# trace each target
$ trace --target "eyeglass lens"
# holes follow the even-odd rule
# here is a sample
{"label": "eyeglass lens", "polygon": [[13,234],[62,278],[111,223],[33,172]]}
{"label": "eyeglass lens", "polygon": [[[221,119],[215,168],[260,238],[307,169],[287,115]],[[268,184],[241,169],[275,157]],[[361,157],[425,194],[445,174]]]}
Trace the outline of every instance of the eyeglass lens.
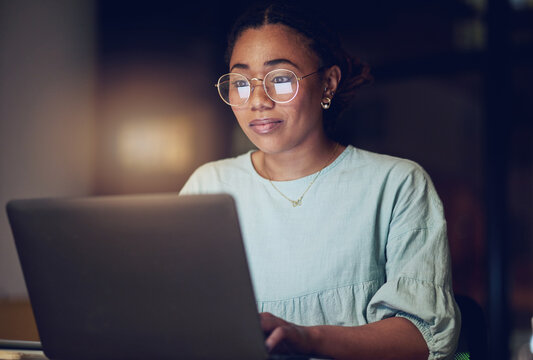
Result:
{"label": "eyeglass lens", "polygon": [[[269,72],[263,80],[263,85],[266,93],[269,98],[276,102],[282,103],[291,101],[295,96],[298,90],[298,80],[296,76],[292,71],[280,69]],[[245,104],[251,95],[251,85],[248,79],[242,75],[234,73],[229,73],[220,78],[218,84],[218,90],[223,100],[230,105],[237,106]]]}

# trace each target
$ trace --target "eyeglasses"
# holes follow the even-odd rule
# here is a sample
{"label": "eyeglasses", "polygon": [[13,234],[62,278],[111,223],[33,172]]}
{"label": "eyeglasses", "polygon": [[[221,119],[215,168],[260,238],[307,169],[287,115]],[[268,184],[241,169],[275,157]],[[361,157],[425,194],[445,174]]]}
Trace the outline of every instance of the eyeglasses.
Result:
{"label": "eyeglasses", "polygon": [[264,90],[268,97],[273,101],[277,103],[287,103],[293,100],[297,95],[299,88],[299,82],[305,78],[319,72],[323,69],[321,68],[316,71],[299,78],[293,71],[285,69],[276,69],[269,72],[265,75],[264,79],[255,78],[249,79],[244,75],[236,73],[229,73],[221,76],[215,85],[218,89],[219,95],[225,103],[231,106],[242,106],[248,101],[256,85],[251,85],[251,81],[262,81]]}

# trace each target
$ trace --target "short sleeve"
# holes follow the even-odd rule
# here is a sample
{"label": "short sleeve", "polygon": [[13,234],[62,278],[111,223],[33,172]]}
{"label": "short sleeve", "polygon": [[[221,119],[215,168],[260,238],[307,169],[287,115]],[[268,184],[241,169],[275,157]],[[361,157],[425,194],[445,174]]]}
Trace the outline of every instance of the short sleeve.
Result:
{"label": "short sleeve", "polygon": [[215,168],[212,163],[208,163],[201,166],[194,171],[185,184],[179,192],[179,195],[192,195],[213,193],[220,192],[220,185],[219,176]]}
{"label": "short sleeve", "polygon": [[372,322],[395,316],[403,317],[409,320],[419,329],[427,343],[429,350],[429,359],[444,359],[452,356],[457,344],[460,327],[460,314],[454,299],[451,283],[451,268],[445,221],[441,203],[428,175],[416,164],[409,163],[408,171],[402,169],[405,175],[401,175],[399,185],[394,192],[394,200],[386,246],[386,281],[371,299],[367,308],[367,320]]}
{"label": "short sleeve", "polygon": [[198,170],[196,170],[189,178],[185,184],[181,189],[179,192],[179,195],[192,195],[199,194],[200,192],[200,186],[199,181]]}

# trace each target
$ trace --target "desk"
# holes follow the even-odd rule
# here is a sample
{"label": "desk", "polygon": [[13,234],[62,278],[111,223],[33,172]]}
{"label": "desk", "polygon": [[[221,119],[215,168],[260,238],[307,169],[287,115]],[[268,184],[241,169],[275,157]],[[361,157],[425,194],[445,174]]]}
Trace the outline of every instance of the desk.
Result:
{"label": "desk", "polygon": [[42,351],[34,350],[29,350],[7,349],[0,349],[0,360],[48,360],[48,358],[44,355]]}
{"label": "desk", "polygon": [[[43,353],[42,351],[28,350],[20,350],[14,349],[4,350],[0,349],[0,360],[49,360]],[[295,357],[294,360],[301,360],[301,357]],[[310,358],[307,360],[322,360],[318,359]],[[290,360],[290,358],[285,359]]]}
{"label": "desk", "polygon": [[14,340],[0,339],[0,360],[47,360],[43,353],[40,342],[35,341],[26,341]]}

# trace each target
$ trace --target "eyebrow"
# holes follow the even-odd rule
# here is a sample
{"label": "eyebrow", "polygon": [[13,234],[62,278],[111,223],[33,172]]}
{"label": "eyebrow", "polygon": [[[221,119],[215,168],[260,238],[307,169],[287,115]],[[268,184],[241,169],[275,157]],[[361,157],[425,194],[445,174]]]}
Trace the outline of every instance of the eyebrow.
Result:
{"label": "eyebrow", "polygon": [[[264,66],[274,66],[280,64],[289,64],[293,66],[299,70],[299,68],[296,64],[289,60],[284,58],[279,58],[277,59],[269,60],[264,63]],[[249,69],[249,66],[245,64],[240,63],[236,63],[231,67],[230,72],[237,68],[238,69]]]}
{"label": "eyebrow", "polygon": [[298,69],[300,68],[297,65],[291,61],[287,59],[281,58],[276,59],[270,60],[264,63],[265,66],[272,66],[280,64],[289,64],[293,66]]}

